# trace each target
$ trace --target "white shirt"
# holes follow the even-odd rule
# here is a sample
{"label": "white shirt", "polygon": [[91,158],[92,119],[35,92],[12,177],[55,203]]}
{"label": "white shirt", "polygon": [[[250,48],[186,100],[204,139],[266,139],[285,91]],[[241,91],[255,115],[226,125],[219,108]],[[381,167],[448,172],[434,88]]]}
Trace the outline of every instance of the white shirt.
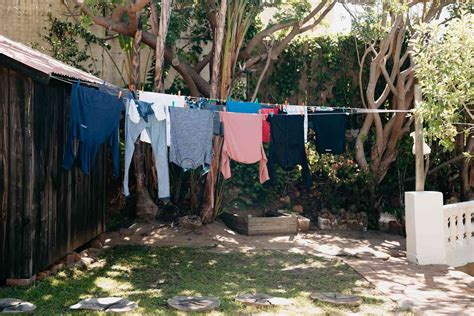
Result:
{"label": "white shirt", "polygon": [[[185,107],[185,96],[172,95],[152,92],[142,91],[139,94],[139,99],[143,101],[153,103],[152,108],[158,121],[159,120],[166,119],[166,136],[167,144],[169,147],[171,142],[170,127],[170,122],[169,107],[173,106],[178,107]],[[141,135],[141,140],[145,136]]]}

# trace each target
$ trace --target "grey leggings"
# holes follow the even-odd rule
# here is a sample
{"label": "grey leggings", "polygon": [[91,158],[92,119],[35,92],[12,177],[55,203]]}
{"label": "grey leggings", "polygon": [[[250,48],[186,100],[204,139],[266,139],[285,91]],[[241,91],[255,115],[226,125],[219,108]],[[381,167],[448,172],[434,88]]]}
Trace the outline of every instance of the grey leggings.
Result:
{"label": "grey leggings", "polygon": [[167,146],[166,141],[166,120],[158,121],[154,115],[148,115],[148,123],[141,118],[139,122],[135,123],[130,120],[128,113],[128,105],[125,121],[125,172],[123,186],[125,197],[130,195],[128,182],[129,180],[129,171],[131,162],[135,148],[135,142],[140,135],[142,131],[146,129],[151,141],[151,144],[156,166],[158,181],[158,198],[168,198],[170,193]]}

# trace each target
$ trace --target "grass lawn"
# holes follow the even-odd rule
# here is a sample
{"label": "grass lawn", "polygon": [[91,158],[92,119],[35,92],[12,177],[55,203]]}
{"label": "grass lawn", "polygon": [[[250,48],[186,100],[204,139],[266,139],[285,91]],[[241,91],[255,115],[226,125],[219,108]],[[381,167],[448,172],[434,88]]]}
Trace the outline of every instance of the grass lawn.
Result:
{"label": "grass lawn", "polygon": [[[275,251],[261,251],[254,253],[216,253],[199,249],[181,248],[151,248],[134,246],[132,247],[118,247],[106,251],[101,258],[102,265],[85,271],[79,270],[66,270],[37,282],[29,289],[0,287],[0,297],[14,297],[29,301],[37,305],[36,314],[46,315],[70,313],[79,314],[86,312],[70,312],[67,307],[84,298],[103,296],[121,296],[137,302],[141,308],[134,314],[175,315],[181,314],[167,308],[166,300],[175,295],[212,295],[221,298],[221,310],[211,313],[216,315],[270,313],[301,315],[312,315],[320,313],[341,314],[357,311],[368,313],[383,314],[391,310],[394,305],[384,297],[380,296],[353,270],[340,262],[312,256]],[[253,307],[246,307],[233,301],[234,295],[246,292],[265,293],[293,299],[294,305],[279,309],[257,309]],[[346,293],[356,293],[362,296],[364,302],[360,309],[353,310],[312,302],[309,298],[310,293],[316,291],[336,291]]]}

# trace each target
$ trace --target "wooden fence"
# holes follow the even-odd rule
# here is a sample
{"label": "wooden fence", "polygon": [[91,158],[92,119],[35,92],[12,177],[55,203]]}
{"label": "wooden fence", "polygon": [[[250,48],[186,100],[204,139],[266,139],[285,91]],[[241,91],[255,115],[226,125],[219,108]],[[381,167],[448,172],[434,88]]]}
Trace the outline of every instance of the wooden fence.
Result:
{"label": "wooden fence", "polygon": [[75,168],[71,171],[64,171],[61,166],[67,134],[67,119],[71,86],[53,79],[48,82],[37,81],[34,71],[22,71],[8,64],[0,63],[0,180],[0,276],[0,280],[11,278],[29,278],[71,251],[92,239],[104,231],[106,188],[106,159],[103,148],[98,155],[90,176],[83,175],[79,169]]}

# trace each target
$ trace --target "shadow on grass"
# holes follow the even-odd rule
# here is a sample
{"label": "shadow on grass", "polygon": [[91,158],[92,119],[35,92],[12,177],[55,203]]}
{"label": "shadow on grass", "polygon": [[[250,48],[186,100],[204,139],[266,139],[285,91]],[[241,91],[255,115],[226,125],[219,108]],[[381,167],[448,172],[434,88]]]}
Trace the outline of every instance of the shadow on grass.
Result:
{"label": "shadow on grass", "polygon": [[[319,291],[351,293],[360,276],[347,266],[337,262],[308,255],[292,254],[279,251],[262,251],[255,253],[230,253],[224,254],[207,252],[199,249],[177,248],[151,248],[135,246],[125,246],[107,250],[102,258],[106,262],[104,266],[86,271],[74,270],[61,271],[58,275],[46,278],[27,289],[13,288],[0,288],[0,297],[15,297],[29,301],[37,305],[37,313],[47,315],[68,312],[68,307],[83,298],[103,296],[120,296],[138,302],[140,308],[139,312],[149,314],[175,314],[166,305],[166,300],[175,295],[210,295],[219,297],[222,303],[220,311],[226,314],[237,314],[247,309],[233,300],[236,294],[244,292],[266,293],[287,298],[291,298],[311,304],[308,297],[311,292]],[[380,304],[380,299],[366,297],[363,304]]]}

